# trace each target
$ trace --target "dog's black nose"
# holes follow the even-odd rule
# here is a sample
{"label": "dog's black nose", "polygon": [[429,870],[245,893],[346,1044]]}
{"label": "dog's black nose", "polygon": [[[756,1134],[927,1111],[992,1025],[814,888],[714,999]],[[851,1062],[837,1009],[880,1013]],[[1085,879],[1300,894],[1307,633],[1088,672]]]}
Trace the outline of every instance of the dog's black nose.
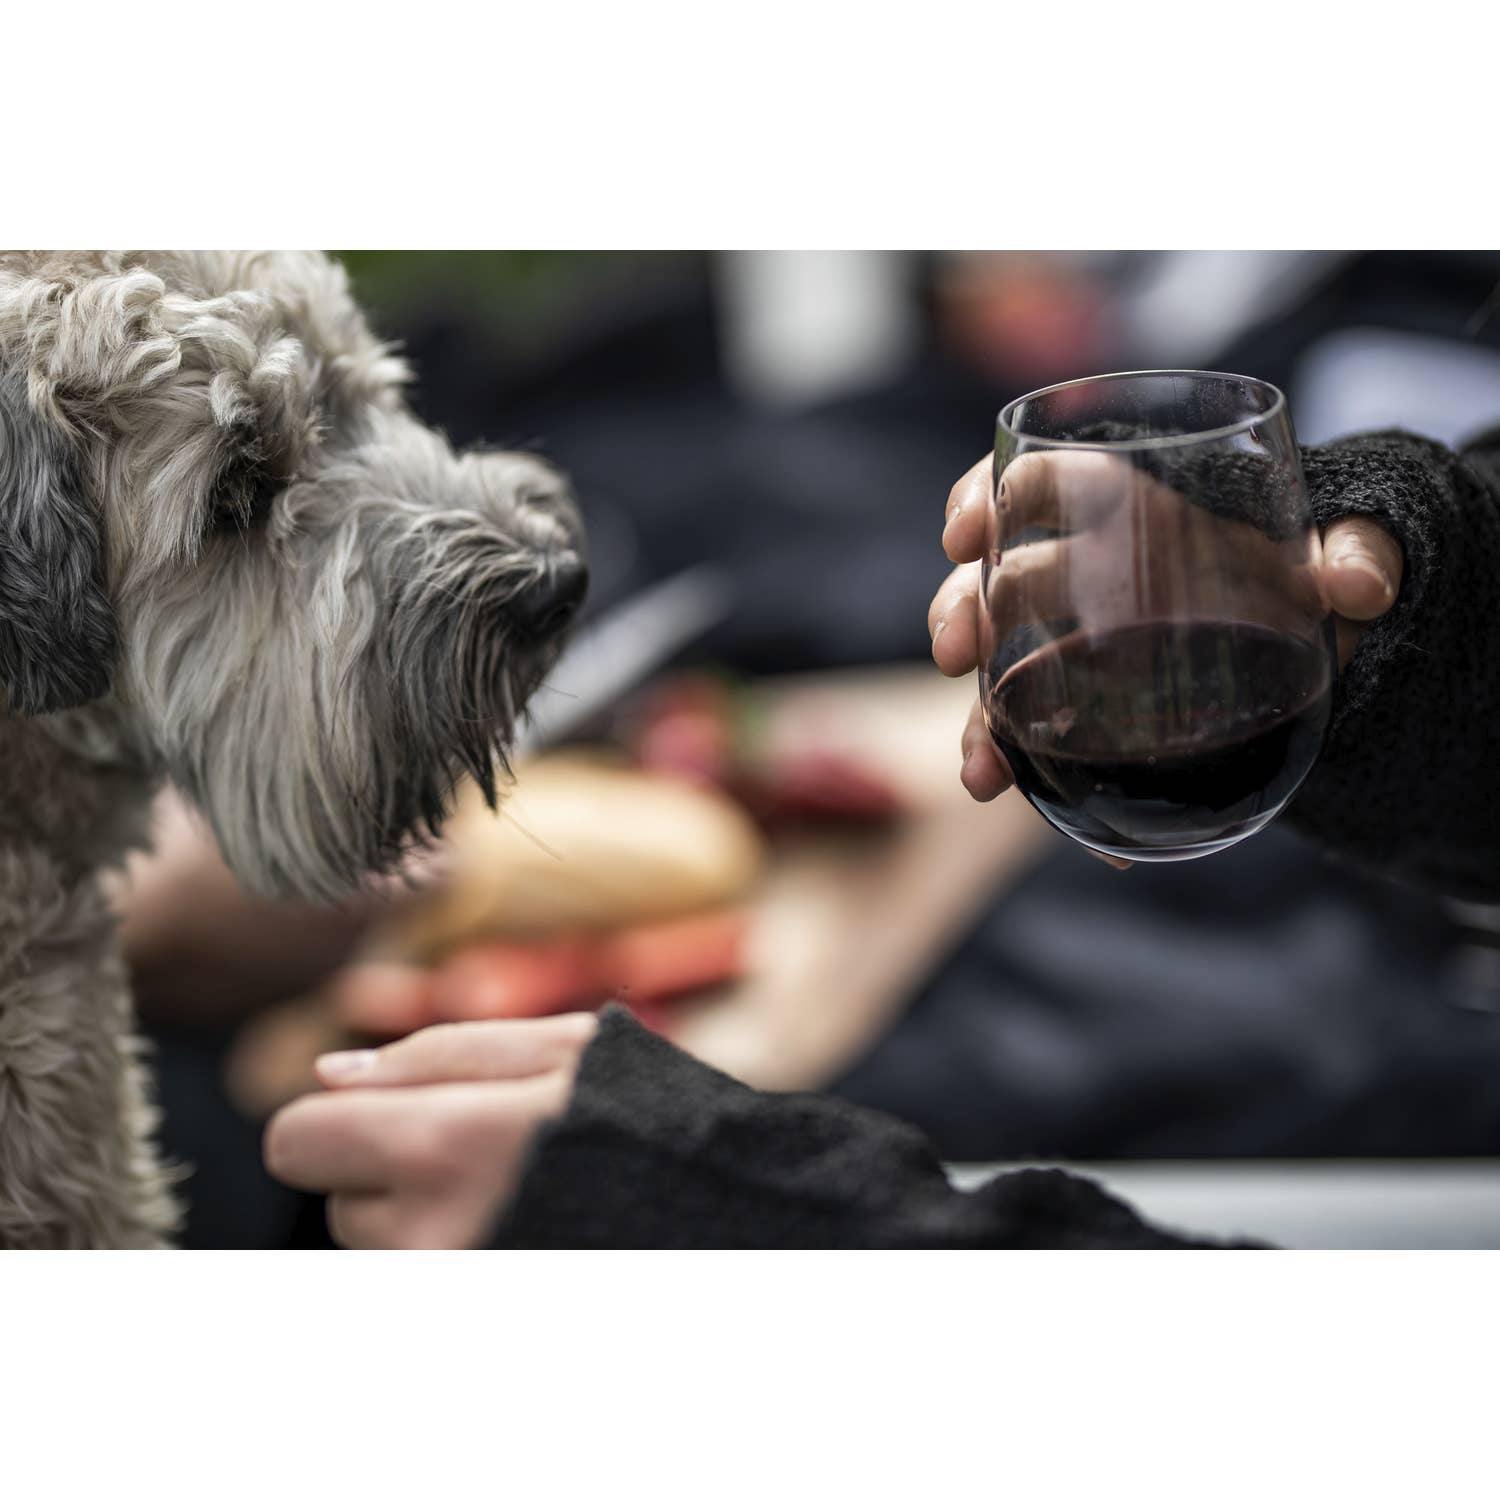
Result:
{"label": "dog's black nose", "polygon": [[541,577],[515,598],[513,608],[518,627],[525,633],[540,638],[551,636],[565,627],[580,607],[586,593],[589,575],[587,566],[575,552],[568,551],[550,556]]}

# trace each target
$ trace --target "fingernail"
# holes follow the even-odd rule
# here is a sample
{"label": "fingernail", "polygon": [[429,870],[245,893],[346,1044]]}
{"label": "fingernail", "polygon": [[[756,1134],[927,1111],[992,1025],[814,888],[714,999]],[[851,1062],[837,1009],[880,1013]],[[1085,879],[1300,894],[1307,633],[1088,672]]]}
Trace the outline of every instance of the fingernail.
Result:
{"label": "fingernail", "polygon": [[1347,547],[1334,556],[1334,562],[1338,567],[1359,572],[1377,582],[1387,603],[1392,599],[1394,592],[1390,578],[1360,547]]}
{"label": "fingernail", "polygon": [[377,1054],[375,1050],[354,1050],[328,1053],[317,1058],[315,1065],[320,1076],[335,1081],[349,1081],[368,1072],[373,1068]]}
{"label": "fingernail", "polygon": [[933,630],[931,638],[933,644],[935,644],[937,639],[949,623],[947,617],[940,618]]}

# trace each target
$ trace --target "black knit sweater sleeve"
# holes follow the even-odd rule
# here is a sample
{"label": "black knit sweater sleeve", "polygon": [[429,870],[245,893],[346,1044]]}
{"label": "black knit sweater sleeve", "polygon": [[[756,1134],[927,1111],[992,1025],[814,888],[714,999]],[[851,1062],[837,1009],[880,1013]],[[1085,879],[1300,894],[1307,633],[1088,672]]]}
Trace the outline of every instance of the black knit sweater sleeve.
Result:
{"label": "black knit sweater sleeve", "polygon": [[1034,1169],[1008,1173],[973,1194],[954,1190],[923,1136],[904,1123],[823,1095],[763,1094],[710,1069],[639,1026],[622,1008],[610,1006],[584,1055],[568,1114],[541,1133],[518,1193],[495,1237],[496,1247],[567,1248],[1193,1248],[1207,1243],[1155,1228],[1091,1182],[1060,1171]]}
{"label": "black knit sweater sleeve", "polygon": [[1374,516],[1396,536],[1406,558],[1402,585],[1392,609],[1370,628],[1341,677],[1324,755],[1289,811],[1290,820],[1334,849],[1373,869],[1448,894],[1479,900],[1500,899],[1500,435],[1500,428],[1456,454],[1434,442],[1400,432],[1381,432],[1303,451],[1316,520],[1323,525],[1348,514]]}

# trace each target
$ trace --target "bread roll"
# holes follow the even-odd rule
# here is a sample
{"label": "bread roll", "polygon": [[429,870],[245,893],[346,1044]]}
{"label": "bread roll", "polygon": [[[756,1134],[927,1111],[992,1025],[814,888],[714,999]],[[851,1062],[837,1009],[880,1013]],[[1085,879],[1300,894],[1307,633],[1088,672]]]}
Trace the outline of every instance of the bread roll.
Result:
{"label": "bread roll", "polygon": [[717,791],[571,752],[526,763],[497,813],[486,808],[476,787],[465,785],[449,831],[449,877],[443,887],[397,918],[376,943],[377,952],[428,961],[482,938],[540,939],[560,933],[598,931],[681,916],[741,899],[754,882],[764,857],[760,832],[736,803]]}

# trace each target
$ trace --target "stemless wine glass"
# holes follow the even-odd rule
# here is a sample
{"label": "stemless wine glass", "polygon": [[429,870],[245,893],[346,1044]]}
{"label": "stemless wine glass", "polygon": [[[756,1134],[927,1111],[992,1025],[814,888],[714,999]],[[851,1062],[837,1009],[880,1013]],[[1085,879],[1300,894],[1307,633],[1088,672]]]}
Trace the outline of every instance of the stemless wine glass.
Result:
{"label": "stemless wine glass", "polygon": [[1286,805],[1317,759],[1327,724],[1335,663],[1331,623],[1318,581],[1319,544],[1285,399],[1277,388],[1245,376],[1191,371],[1153,371],[1101,376],[1054,386],[1015,400],[1000,413],[979,609],[980,688],[988,728],[1026,798],[1057,828],[1092,849],[1136,861],[1179,860],[1224,849],[1261,829]]}

